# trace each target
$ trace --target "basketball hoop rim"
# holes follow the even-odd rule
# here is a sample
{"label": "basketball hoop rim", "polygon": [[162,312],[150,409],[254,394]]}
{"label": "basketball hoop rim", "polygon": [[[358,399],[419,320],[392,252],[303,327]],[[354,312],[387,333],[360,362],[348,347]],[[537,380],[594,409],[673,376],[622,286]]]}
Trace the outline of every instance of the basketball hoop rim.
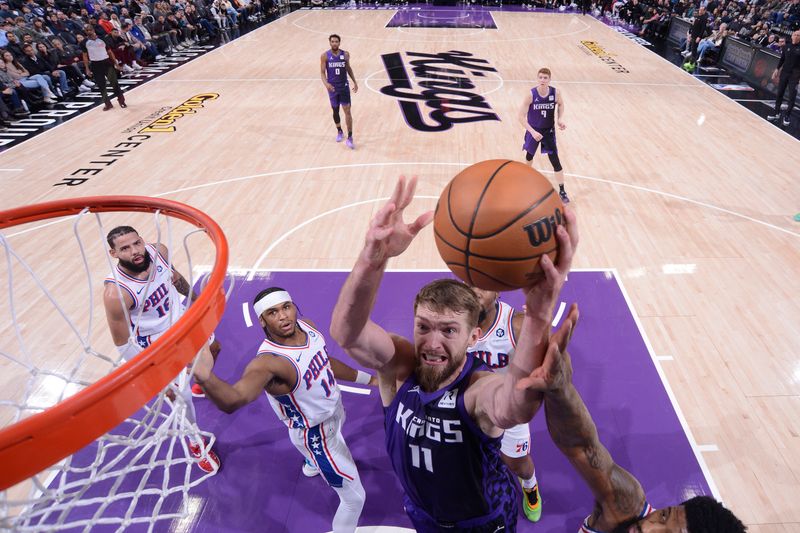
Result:
{"label": "basketball hoop rim", "polygon": [[17,225],[78,214],[87,209],[91,212],[155,212],[181,219],[205,230],[216,247],[215,263],[205,288],[180,319],[158,339],[138,355],[88,387],[54,406],[0,430],[0,491],[4,491],[81,449],[122,422],[168,385],[193,358],[205,343],[221,319],[225,305],[223,285],[227,270],[229,251],[227,240],[219,225],[206,213],[185,204],[170,200],[139,196],[96,196],[61,200],[20,207],[0,212],[0,230]]}

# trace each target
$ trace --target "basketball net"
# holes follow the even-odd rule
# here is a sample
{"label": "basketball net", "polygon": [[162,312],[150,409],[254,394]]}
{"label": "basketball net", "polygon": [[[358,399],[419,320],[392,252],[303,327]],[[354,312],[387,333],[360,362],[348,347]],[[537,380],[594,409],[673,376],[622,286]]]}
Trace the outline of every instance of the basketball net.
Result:
{"label": "basketball net", "polygon": [[[72,218],[0,231],[0,285],[0,293],[7,292],[7,304],[0,314],[0,332],[0,426],[2,430],[49,409],[92,386],[98,380],[156,350],[149,350],[127,362],[116,352],[106,323],[102,298],[103,280],[109,270],[117,282],[116,261],[107,254],[106,232],[116,225],[132,225],[147,243],[167,245],[169,272],[175,260],[191,287],[195,287],[189,241],[202,258],[213,258],[214,244],[205,230],[180,221],[148,206],[130,211],[155,211],[151,214],[113,213],[114,224],[105,224],[99,213],[85,209]],[[188,491],[212,475],[197,467],[215,441],[213,434],[201,430],[187,416],[190,381],[187,371],[182,371],[147,403],[125,406],[132,414],[88,445],[13,486],[3,483],[0,495],[0,530],[25,531],[89,530],[100,526],[119,531],[134,525],[143,530],[166,529],[172,521],[185,517],[190,508]],[[123,303],[121,288],[116,285],[121,305],[130,324],[138,323],[142,307],[131,316]],[[173,247],[173,225],[186,225],[181,230],[180,247]],[[71,222],[74,241],[66,244],[66,222]],[[192,453],[190,443],[202,443],[199,456]],[[0,463],[0,481],[5,481],[4,464]],[[35,451],[18,460],[25,461],[36,457]],[[184,321],[180,312],[171,327]],[[156,258],[152,258],[151,271],[155,271]],[[194,355],[185,353],[185,362]]]}

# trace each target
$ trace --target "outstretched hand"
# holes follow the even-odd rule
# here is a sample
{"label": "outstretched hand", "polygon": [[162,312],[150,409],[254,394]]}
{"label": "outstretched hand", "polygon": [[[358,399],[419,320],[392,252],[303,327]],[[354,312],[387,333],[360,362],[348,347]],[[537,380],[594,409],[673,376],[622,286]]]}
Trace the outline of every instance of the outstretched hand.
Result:
{"label": "outstretched hand", "polygon": [[523,289],[526,296],[526,306],[528,313],[547,321],[551,320],[552,309],[570,270],[579,239],[577,220],[575,213],[570,207],[564,206],[564,224],[556,226],[554,230],[558,245],[558,250],[555,264],[546,254],[541,256],[540,265],[543,274],[534,279],[531,285]]}
{"label": "outstretched hand", "polygon": [[573,302],[567,315],[559,329],[551,336],[542,366],[533,370],[529,376],[521,379],[517,382],[516,387],[521,390],[527,389],[539,392],[545,392],[561,389],[572,380],[572,368],[570,356],[566,350],[578,321],[579,317],[578,305]]}
{"label": "outstretched hand", "polygon": [[215,360],[208,343],[205,343],[196,356],[196,363],[194,367],[193,375],[196,382],[202,386],[203,383],[210,378],[213,368]]}
{"label": "outstretched hand", "polygon": [[406,250],[418,232],[433,220],[433,211],[429,211],[421,215],[412,223],[406,224],[403,219],[403,211],[410,203],[413,198],[417,180],[416,176],[408,180],[402,175],[398,181],[391,198],[373,218],[367,233],[364,257],[372,266],[378,267],[390,258],[397,256]]}

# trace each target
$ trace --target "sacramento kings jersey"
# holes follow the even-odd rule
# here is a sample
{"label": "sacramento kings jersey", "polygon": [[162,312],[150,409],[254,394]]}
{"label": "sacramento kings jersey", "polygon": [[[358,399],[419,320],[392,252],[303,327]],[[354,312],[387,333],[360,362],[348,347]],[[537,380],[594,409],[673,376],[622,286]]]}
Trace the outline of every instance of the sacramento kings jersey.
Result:
{"label": "sacramento kings jersey", "polygon": [[298,320],[298,327],[308,335],[304,346],[283,346],[265,338],[258,351],[258,356],[275,357],[283,357],[291,362],[297,373],[297,383],[290,393],[278,396],[267,395],[269,401],[278,417],[290,428],[310,428],[318,425],[333,415],[341,401],[340,392],[329,363],[329,359],[323,335],[305,322]]}
{"label": "sacramento kings jersey", "polygon": [[444,389],[431,393],[422,391],[413,374],[403,383],[391,404],[384,409],[385,419],[386,446],[394,469],[406,493],[407,503],[422,511],[442,527],[460,527],[466,522],[477,525],[497,516],[516,516],[516,497],[513,477],[500,458],[500,438],[492,438],[484,434],[466,410],[464,403],[464,395],[469,386],[473,372],[489,370],[475,357],[467,357],[463,370],[454,382]]}
{"label": "sacramento kings jersey", "polygon": [[495,304],[496,314],[494,322],[475,344],[467,349],[467,355],[478,357],[488,366],[496,371],[504,372],[513,356],[516,344],[513,331],[512,322],[514,314],[514,308],[508,304],[497,300]]}
{"label": "sacramento kings jersey", "polygon": [[153,245],[148,244],[144,247],[151,259],[150,275],[149,279],[139,279],[132,277],[126,273],[117,265],[114,272],[104,279],[104,283],[116,284],[131,297],[134,302],[128,313],[133,331],[136,336],[145,337],[162,333],[178,320],[183,310],[180,296],[173,284],[173,272],[167,261],[156,249]]}
{"label": "sacramento kings jersey", "polygon": [[340,49],[337,54],[333,54],[329,49],[326,54],[327,81],[336,88],[343,88],[348,86],[346,67],[345,51]]}
{"label": "sacramento kings jersey", "polygon": [[554,127],[556,100],[556,89],[550,85],[547,96],[541,97],[536,87],[531,89],[532,97],[532,102],[528,108],[527,119],[530,126],[535,129],[549,129]]}

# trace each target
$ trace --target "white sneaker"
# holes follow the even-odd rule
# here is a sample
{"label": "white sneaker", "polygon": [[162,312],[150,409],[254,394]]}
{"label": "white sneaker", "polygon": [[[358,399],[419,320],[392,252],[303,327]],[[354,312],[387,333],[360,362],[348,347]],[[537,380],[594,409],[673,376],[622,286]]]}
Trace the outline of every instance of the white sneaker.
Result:
{"label": "white sneaker", "polygon": [[82,83],[82,85],[88,87],[88,88],[92,88],[96,86],[96,84],[90,80],[89,79],[85,79]]}
{"label": "white sneaker", "polygon": [[142,66],[135,62],[131,64],[131,66],[133,70],[135,70],[137,71],[142,69]]}
{"label": "white sneaker", "polygon": [[307,460],[305,460],[302,469],[303,474],[307,477],[313,477],[319,475],[320,472],[318,468]]}
{"label": "white sneaker", "polygon": [[83,85],[81,85],[78,87],[78,91],[82,93],[86,92],[90,92],[91,90],[92,89],[87,86]]}
{"label": "white sneaker", "polygon": [[127,73],[131,73],[135,71],[134,70],[131,66],[123,64],[122,69],[123,72],[127,74]]}
{"label": "white sneaker", "polygon": [[160,60],[164,59],[164,56],[160,54],[159,54],[155,56],[155,60]]}
{"label": "white sneaker", "polygon": [[54,97],[49,96],[45,96],[43,99],[43,102],[49,104],[55,103]]}

